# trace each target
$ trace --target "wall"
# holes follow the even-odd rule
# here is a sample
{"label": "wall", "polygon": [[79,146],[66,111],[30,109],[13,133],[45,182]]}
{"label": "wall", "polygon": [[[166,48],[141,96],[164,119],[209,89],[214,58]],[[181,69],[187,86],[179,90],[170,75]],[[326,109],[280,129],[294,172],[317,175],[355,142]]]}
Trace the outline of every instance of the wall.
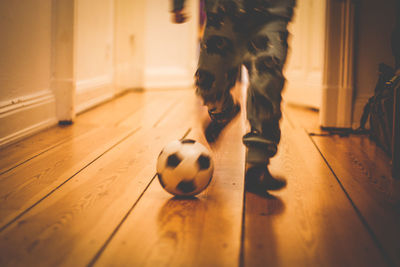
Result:
{"label": "wall", "polygon": [[144,61],[142,66],[143,74],[143,80],[142,87],[147,89],[158,88],[166,88],[189,87],[193,84],[193,78],[197,61],[198,31],[198,0],[190,0],[186,1],[186,11],[190,18],[189,21],[183,24],[171,24],[170,1],[162,0],[147,0],[145,8],[144,35]]}
{"label": "wall", "polygon": [[353,112],[353,127],[358,127],[363,108],[369,97],[373,95],[376,82],[378,78],[378,65],[382,62],[394,67],[394,59],[391,52],[391,35],[395,21],[395,2],[398,0],[391,0],[379,1],[379,5],[376,0],[364,0],[358,2],[356,22],[356,37],[357,39],[355,47],[356,58],[355,59],[355,88],[356,88]]}
{"label": "wall", "polygon": [[191,19],[187,23],[178,25],[171,23],[170,1],[162,0],[77,0],[76,29],[76,70],[77,112],[83,111],[88,108],[128,89],[186,88],[193,86],[193,77],[197,63],[198,11],[198,0],[187,0],[186,9]]}
{"label": "wall", "polygon": [[285,85],[285,89],[283,95],[285,102],[319,109],[321,106],[322,88],[323,86],[322,81],[324,58],[325,8],[325,1],[319,0],[302,0],[297,2],[293,19],[289,25],[288,29],[290,33],[289,44],[289,49],[287,61],[285,68],[285,76],[287,80]]}
{"label": "wall", "polygon": [[9,144],[59,122],[73,122],[75,115],[109,99],[126,90],[134,88],[149,89],[191,87],[197,61],[198,13],[198,0],[188,0],[187,9],[191,19],[188,23],[178,25],[171,23],[171,18],[169,1],[162,0],[0,0],[0,33],[2,37],[0,45],[0,147]]}
{"label": "wall", "polygon": [[114,13],[114,27],[115,31],[114,36],[114,56],[115,68],[114,72],[115,76],[115,85],[116,93],[120,93],[129,88],[135,88],[139,87],[141,78],[139,76],[137,72],[137,68],[143,60],[141,59],[143,54],[139,52],[144,50],[138,44],[142,43],[139,36],[143,36],[143,8],[145,1],[137,1],[115,0]]}
{"label": "wall", "polygon": [[76,110],[78,113],[85,110],[114,96],[114,77],[113,73],[114,61],[114,0],[76,0],[75,27],[76,31],[75,52],[76,84]]}
{"label": "wall", "polygon": [[0,146],[14,141],[24,136],[55,123],[55,101],[50,86],[51,64],[51,44],[52,40],[51,29],[52,22],[51,11],[51,0],[41,0],[39,5],[36,1],[26,0],[22,1],[2,0],[0,4],[0,34],[1,38],[0,49]]}

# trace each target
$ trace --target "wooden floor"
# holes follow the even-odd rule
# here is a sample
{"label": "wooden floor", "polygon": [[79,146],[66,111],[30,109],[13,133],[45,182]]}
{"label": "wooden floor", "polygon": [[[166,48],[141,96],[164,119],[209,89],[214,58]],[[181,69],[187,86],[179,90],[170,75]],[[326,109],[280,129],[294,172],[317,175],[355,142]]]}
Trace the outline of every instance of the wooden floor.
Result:
{"label": "wooden floor", "polygon": [[391,178],[389,158],[365,136],[348,136],[330,135],[318,129],[317,112],[285,105],[282,125],[282,139],[277,156],[273,158],[270,167],[272,174],[287,181],[287,187],[266,197],[244,191],[244,161],[245,151],[240,139],[247,128],[244,112],[227,127],[219,142],[211,147],[215,164],[214,177],[209,187],[195,199],[175,199],[163,190],[155,177],[155,163],[160,150],[169,141],[187,136],[206,144],[202,131],[208,115],[194,95],[193,89],[171,91],[131,92],[80,115],[72,126],[54,127],[0,150],[0,266],[400,266],[400,181]]}

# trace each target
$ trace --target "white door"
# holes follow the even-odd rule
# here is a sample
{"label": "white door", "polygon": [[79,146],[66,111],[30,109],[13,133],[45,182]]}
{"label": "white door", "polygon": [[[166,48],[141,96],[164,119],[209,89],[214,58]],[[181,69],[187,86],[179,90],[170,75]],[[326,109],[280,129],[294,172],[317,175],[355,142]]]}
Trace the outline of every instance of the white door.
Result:
{"label": "white door", "polygon": [[288,27],[291,34],[289,38],[289,49],[287,63],[285,69],[285,75],[287,80],[283,96],[285,102],[288,103],[320,109],[323,83],[324,46],[325,26],[325,1],[317,0],[302,0],[297,2],[293,20]]}

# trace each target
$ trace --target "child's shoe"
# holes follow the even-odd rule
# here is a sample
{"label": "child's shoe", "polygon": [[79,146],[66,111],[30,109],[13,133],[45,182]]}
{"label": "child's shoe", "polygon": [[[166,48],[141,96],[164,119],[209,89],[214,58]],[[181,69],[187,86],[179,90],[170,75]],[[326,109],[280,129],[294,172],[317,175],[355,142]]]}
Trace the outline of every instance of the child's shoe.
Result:
{"label": "child's shoe", "polygon": [[248,192],[251,192],[256,194],[263,195],[267,194],[267,190],[278,190],[283,188],[287,185],[285,180],[272,177],[268,169],[267,164],[259,164],[257,165],[252,165],[247,168],[245,176],[245,187]]}
{"label": "child's shoe", "polygon": [[205,130],[205,136],[208,142],[211,143],[215,142],[218,138],[223,129],[225,128],[227,124],[233,120],[240,111],[240,106],[239,104],[235,104],[231,107],[221,112],[217,113],[210,111],[209,110],[209,115],[211,119],[211,121]]}
{"label": "child's shoe", "polygon": [[251,132],[250,132],[243,136],[243,142],[247,148],[246,157],[246,163],[253,165],[262,165],[268,164],[270,158],[274,156],[277,152],[277,145],[273,142],[262,137],[260,133],[252,128]]}

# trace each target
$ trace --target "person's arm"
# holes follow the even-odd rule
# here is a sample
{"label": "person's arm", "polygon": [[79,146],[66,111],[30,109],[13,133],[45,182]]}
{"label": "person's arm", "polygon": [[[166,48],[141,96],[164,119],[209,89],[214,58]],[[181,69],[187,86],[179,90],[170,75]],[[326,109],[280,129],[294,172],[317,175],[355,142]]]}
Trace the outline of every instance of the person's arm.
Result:
{"label": "person's arm", "polygon": [[172,12],[175,12],[177,10],[182,10],[184,6],[185,0],[172,0]]}
{"label": "person's arm", "polygon": [[187,17],[185,13],[184,12],[184,8],[185,0],[172,0],[172,7],[171,12],[173,13],[172,18],[173,22],[176,23],[184,23],[187,19]]}

